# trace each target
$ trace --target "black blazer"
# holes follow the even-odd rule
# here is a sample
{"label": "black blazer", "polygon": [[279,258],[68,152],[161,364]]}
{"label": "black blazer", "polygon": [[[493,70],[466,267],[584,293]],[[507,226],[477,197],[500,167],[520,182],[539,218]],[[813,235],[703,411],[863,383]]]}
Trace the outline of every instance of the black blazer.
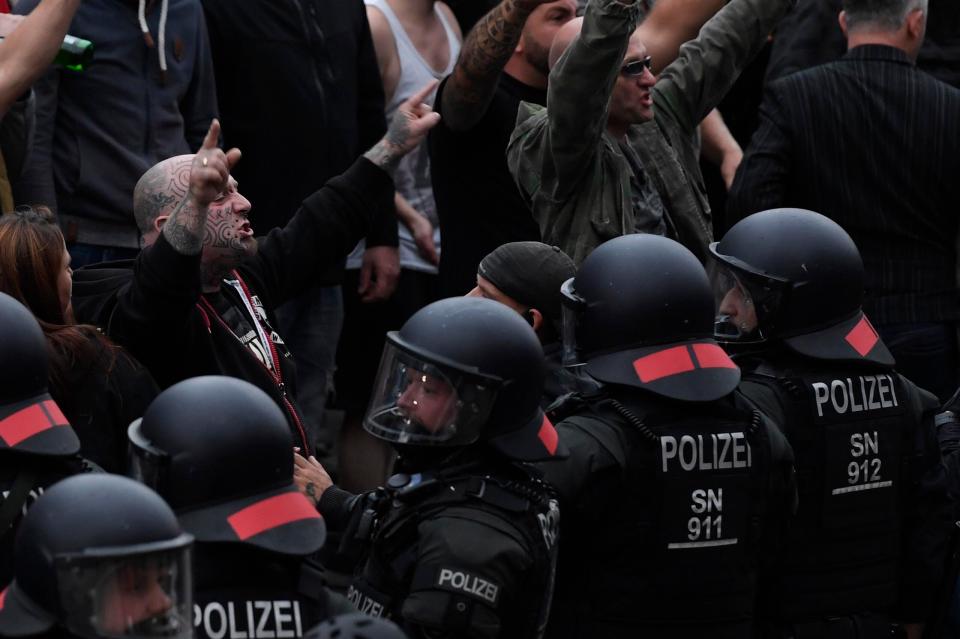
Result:
{"label": "black blazer", "polygon": [[960,91],[917,70],[903,51],[887,46],[867,45],[854,48],[838,61],[791,75],[770,84],[760,110],[761,124],[752,139],[733,186],[728,203],[728,226],[753,212],[780,207],[804,207],[831,217],[845,228],[860,248],[866,268],[867,294],[864,310],[879,324],[957,320],[958,302],[955,272],[960,192]]}

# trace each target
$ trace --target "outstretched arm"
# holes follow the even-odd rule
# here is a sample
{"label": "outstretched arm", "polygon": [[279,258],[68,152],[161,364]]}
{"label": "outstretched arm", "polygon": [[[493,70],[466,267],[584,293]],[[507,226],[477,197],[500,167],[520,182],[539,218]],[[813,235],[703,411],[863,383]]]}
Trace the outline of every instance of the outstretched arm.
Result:
{"label": "outstretched arm", "polygon": [[6,36],[0,48],[0,116],[5,113],[17,98],[26,91],[47,68],[56,56],[81,0],[43,0],[31,13],[18,24],[13,23],[18,19],[11,16],[4,17],[15,29],[9,34],[0,33]]}
{"label": "outstretched arm", "polygon": [[440,110],[443,114],[446,126],[452,130],[460,131],[469,129],[483,117],[493,97],[499,77],[515,49],[528,16],[539,6],[548,0],[504,0],[479,21],[469,33],[463,45],[459,59],[442,92]]}
{"label": "outstretched arm", "polygon": [[796,0],[730,0],[730,2],[704,25],[697,38],[683,45],[676,61],[669,65],[661,76],[654,90],[656,109],[671,116],[683,130],[692,134],[695,128],[708,113],[715,108],[736,81],[742,71],[766,43],[768,36],[780,20],[793,5]]}
{"label": "outstretched arm", "polygon": [[695,38],[704,24],[709,19],[726,4],[726,0],[659,0],[638,28],[639,35],[652,59],[654,74],[658,74],[677,58],[680,47],[686,42]]}

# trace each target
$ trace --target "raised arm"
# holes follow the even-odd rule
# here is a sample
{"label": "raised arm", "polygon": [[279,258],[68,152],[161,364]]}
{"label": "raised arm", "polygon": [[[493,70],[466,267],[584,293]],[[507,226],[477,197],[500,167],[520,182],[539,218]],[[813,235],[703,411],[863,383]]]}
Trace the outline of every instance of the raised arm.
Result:
{"label": "raised arm", "polygon": [[17,98],[26,91],[47,68],[58,52],[81,0],[44,0],[0,43],[0,116],[5,113]]}
{"label": "raised arm", "polygon": [[635,29],[640,13],[639,3],[614,0],[592,0],[587,7],[581,30],[551,71],[547,102],[549,153],[561,188],[574,189],[584,167],[589,164],[606,127],[608,104],[627,49],[630,37]]}
{"label": "raised arm", "polygon": [[479,21],[469,33],[462,47],[458,61],[441,94],[440,111],[443,115],[446,126],[452,130],[459,131],[470,129],[483,117],[492,99],[501,73],[517,46],[525,23],[529,15],[547,0],[504,0]]}
{"label": "raised arm", "polygon": [[656,108],[673,118],[683,130],[693,133],[695,128],[728,92],[742,71],[762,48],[771,32],[780,20],[793,5],[796,0],[732,0],[704,25],[698,37],[682,46],[677,60],[668,66],[661,76],[654,90]]}
{"label": "raised arm", "polygon": [[654,74],[658,74],[677,58],[681,46],[686,42],[695,38],[704,24],[725,5],[727,0],[659,0],[650,11],[638,28],[639,35],[652,59]]}

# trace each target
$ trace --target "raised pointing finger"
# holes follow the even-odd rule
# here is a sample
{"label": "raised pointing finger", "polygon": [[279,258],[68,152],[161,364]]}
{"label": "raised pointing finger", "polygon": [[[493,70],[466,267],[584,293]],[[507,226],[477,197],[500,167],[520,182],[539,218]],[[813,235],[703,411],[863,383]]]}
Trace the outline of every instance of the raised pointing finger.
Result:
{"label": "raised pointing finger", "polygon": [[210,126],[201,146],[201,150],[211,150],[217,148],[217,144],[219,139],[221,129],[220,124],[218,119],[214,118],[212,121]]}

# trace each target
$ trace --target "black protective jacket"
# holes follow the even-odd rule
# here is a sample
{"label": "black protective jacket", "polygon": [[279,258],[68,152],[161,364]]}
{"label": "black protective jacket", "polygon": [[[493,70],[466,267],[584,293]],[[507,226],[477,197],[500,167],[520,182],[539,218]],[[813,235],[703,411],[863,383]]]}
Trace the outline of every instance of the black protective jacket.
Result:
{"label": "black protective jacket", "polygon": [[883,623],[926,621],[942,571],[950,523],[945,480],[933,423],[938,400],[893,371],[872,363],[855,364],[817,360],[776,349],[758,356],[736,358],[744,374],[741,388],[747,397],[780,424],[795,453],[800,503],[778,568],[776,585],[768,590],[767,622],[775,634],[804,636],[801,629],[828,619],[858,617]]}
{"label": "black protective jacket", "polygon": [[285,411],[296,444],[309,451],[304,424],[296,406],[295,365],[281,338],[273,329],[275,308],[315,284],[319,272],[343,259],[382,215],[389,215],[394,189],[391,176],[362,157],[346,172],[306,199],[290,223],[258,239],[258,255],[235,270],[245,294],[225,282],[222,287],[223,297],[249,319],[243,297],[264,312],[261,325],[269,336],[279,368],[279,376],[267,369],[248,347],[244,346],[201,295],[200,255],[188,256],[176,252],[161,234],[154,245],[143,250],[135,262],[102,264],[74,273],[73,305],[78,321],[101,326],[113,340],[127,348],[150,370],[162,389],[190,377],[205,375],[228,375],[249,381],[269,394]]}
{"label": "black protective jacket", "polygon": [[545,478],[559,489],[563,514],[557,584],[547,637],[556,638],[647,636],[669,638],[748,638],[754,636],[755,606],[795,505],[792,451],[774,424],[736,393],[715,402],[680,402],[659,398],[645,391],[608,386],[588,397],[573,397],[553,415],[561,441],[570,451],[569,460],[541,465]]}

